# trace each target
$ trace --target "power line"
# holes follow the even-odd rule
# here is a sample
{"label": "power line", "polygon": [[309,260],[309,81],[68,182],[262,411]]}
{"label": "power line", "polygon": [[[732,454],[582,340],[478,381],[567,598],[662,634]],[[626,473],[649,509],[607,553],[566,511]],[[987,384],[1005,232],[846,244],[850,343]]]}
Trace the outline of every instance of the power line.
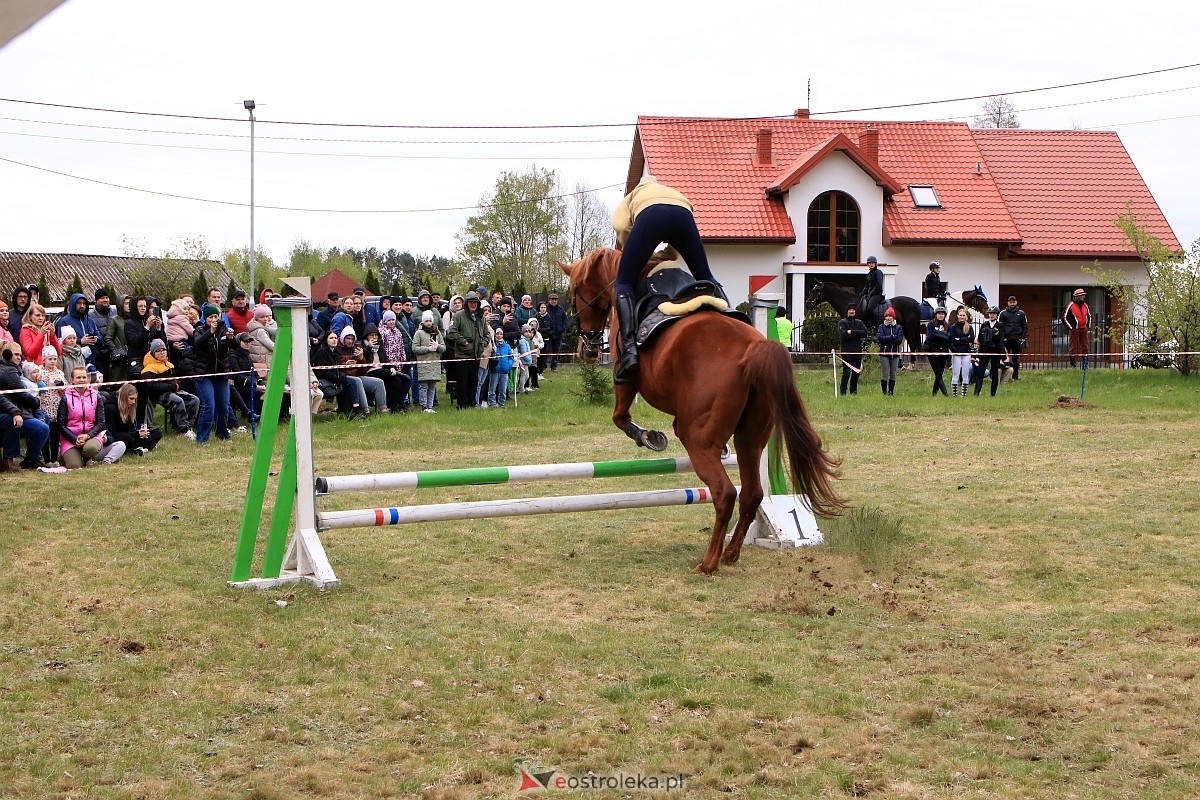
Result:
{"label": "power line", "polygon": [[[825,116],[926,106],[985,99],[1000,95],[1009,96],[1083,86],[1160,74],[1199,67],[1200,62],[1173,67],[1042,87],[991,92],[979,95],[820,112],[812,112],[810,116]],[[361,123],[336,123],[256,119],[259,124],[316,127],[424,130],[536,130],[614,128],[630,128],[638,123],[594,123],[539,125],[408,125]],[[4,102],[53,108],[154,117],[240,123],[245,122],[244,118],[213,117],[84,106],[7,98],[0,98],[0,102]],[[790,118],[792,114],[721,118],[725,121]],[[689,119],[698,122],[708,122],[713,118],[691,118],[683,117],[673,121],[653,124],[678,124]]]}
{"label": "power line", "polygon": [[[256,203],[255,208],[295,212],[349,214],[408,214],[459,211],[470,211],[517,206],[552,199],[560,199],[594,193],[624,186],[623,182],[603,187],[504,203],[478,204],[470,206],[415,209],[330,209],[276,206]],[[0,156],[0,161],[34,170],[67,178],[114,188],[164,197],[220,205],[249,208],[249,204],[245,203],[182,195],[109,182],[72,174],[34,165]]]}
{"label": "power line", "polygon": [[[413,140],[367,139],[312,137],[297,137],[257,135],[255,139],[284,141],[379,144],[454,145],[538,145],[616,143],[629,144],[629,138],[610,139],[496,140]],[[148,133],[177,136],[196,136],[221,138],[249,139],[248,134],[240,133],[235,134],[198,131],[180,131],[112,126],[0,116],[0,121],[4,121],[129,132]]]}
{"label": "power line", "polygon": [[[460,156],[340,153],[292,151],[277,151],[257,149],[258,154],[347,158],[373,158],[415,160],[480,161],[512,160],[529,161],[627,160],[627,156]],[[190,150],[244,154],[249,151],[239,148],[228,148],[143,142],[118,141],[7,131],[0,131],[1,135],[127,146]]]}

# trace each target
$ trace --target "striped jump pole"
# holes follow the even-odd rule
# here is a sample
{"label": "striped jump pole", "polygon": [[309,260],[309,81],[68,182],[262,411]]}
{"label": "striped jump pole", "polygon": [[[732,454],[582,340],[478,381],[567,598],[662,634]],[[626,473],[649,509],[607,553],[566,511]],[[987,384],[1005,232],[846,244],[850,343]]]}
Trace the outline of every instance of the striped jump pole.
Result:
{"label": "striped jump pole", "polygon": [[[490,485],[520,482],[621,477],[695,472],[691,461],[688,457],[667,458],[476,468],[322,477],[315,479],[317,495],[356,491],[410,489],[474,485]],[[729,453],[722,458],[722,464],[728,468],[737,466],[736,457]]]}
{"label": "striped jump pole", "polygon": [[575,512],[661,507],[711,503],[711,494],[707,488],[692,488],[549,497],[466,502],[324,512],[317,515],[319,530],[364,527],[376,527],[417,523]]}

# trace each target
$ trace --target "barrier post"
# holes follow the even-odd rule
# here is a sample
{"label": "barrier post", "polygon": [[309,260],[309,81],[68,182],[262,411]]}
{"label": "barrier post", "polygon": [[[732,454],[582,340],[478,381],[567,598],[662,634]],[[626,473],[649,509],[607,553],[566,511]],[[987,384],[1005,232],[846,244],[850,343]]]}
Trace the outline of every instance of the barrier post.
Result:
{"label": "barrier post", "polygon": [[[307,336],[310,297],[274,298],[270,304],[273,308],[289,310],[289,314],[281,317],[269,374],[263,414],[264,422],[254,454],[234,567],[229,584],[240,587],[267,588],[307,580],[321,589],[338,583],[316,531],[316,521],[312,451],[312,420],[308,389],[310,369]],[[261,578],[251,579],[249,575],[261,520],[266,485],[289,365],[292,378],[291,417]],[[295,526],[295,535],[284,553],[288,527]]]}

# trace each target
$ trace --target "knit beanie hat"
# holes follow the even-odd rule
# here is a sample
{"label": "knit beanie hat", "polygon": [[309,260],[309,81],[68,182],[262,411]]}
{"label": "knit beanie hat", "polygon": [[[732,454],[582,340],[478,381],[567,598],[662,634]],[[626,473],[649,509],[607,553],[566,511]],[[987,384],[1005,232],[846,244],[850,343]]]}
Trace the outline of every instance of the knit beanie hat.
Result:
{"label": "knit beanie hat", "polygon": [[46,345],[41,352],[43,362],[49,358],[59,358],[58,350],[51,345]]}
{"label": "knit beanie hat", "polygon": [[264,318],[273,314],[273,313],[270,307],[264,304],[259,304],[254,306],[253,311],[253,316],[255,319]]}
{"label": "knit beanie hat", "polygon": [[430,322],[431,324],[434,320],[434,316],[432,311],[428,310],[422,312],[421,322],[423,323]]}
{"label": "knit beanie hat", "polygon": [[892,317],[893,319],[897,316],[893,308],[889,307],[884,313],[884,317]]}
{"label": "knit beanie hat", "polygon": [[160,339],[154,339],[150,346],[149,352],[154,353],[154,352],[163,351],[167,350],[166,344]]}
{"label": "knit beanie hat", "polygon": [[384,311],[381,322],[385,323],[389,321],[394,321],[398,318],[395,313],[389,309],[389,310]]}
{"label": "knit beanie hat", "polygon": [[219,308],[209,303],[205,303],[201,308],[201,319],[206,319],[212,315],[220,315],[221,313]]}

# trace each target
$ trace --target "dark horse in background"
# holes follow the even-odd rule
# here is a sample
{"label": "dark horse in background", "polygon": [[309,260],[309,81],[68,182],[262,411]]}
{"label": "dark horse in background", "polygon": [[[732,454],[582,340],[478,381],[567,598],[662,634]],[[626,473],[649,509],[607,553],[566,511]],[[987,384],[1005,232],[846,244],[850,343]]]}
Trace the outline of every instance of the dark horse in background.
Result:
{"label": "dark horse in background", "polygon": [[[911,352],[916,353],[921,351],[921,315],[919,302],[911,297],[897,296],[888,300],[888,305],[895,311],[897,323],[903,328],[905,340]],[[848,307],[859,304],[859,296],[831,283],[823,282],[816,282],[806,298],[805,306],[807,310],[813,310],[823,302],[828,302],[841,317],[845,316]],[[883,322],[883,318],[875,318],[876,310],[858,313],[874,339],[875,328]],[[910,363],[914,357],[910,356]]]}
{"label": "dark horse in background", "polygon": [[[778,342],[770,341],[750,325],[716,311],[703,310],[678,318],[638,351],[640,367],[637,384],[617,384],[613,423],[642,446],[652,434],[665,440],[661,432],[647,431],[632,423],[630,407],[639,392],[650,405],[674,417],[673,429],[689,455],[695,472],[711,492],[715,517],[708,548],[695,573],[716,573],[719,563],[736,564],[743,542],[765,495],[759,461],[773,431],[779,431],[782,449],[786,449],[794,490],[808,499],[815,514],[828,517],[838,514],[845,504],[832,483],[839,474],[840,461],[826,453],[798,392],[789,353]],[[596,361],[605,327],[617,330],[613,316],[614,285],[621,252],[600,247],[573,264],[559,264],[569,279],[571,301],[579,323],[581,356],[586,362]],[[721,461],[724,448],[732,437],[742,484],[740,498]],[[727,547],[724,542],[736,500],[739,509],[737,522]],[[614,363],[619,359],[615,334],[610,342]]]}

